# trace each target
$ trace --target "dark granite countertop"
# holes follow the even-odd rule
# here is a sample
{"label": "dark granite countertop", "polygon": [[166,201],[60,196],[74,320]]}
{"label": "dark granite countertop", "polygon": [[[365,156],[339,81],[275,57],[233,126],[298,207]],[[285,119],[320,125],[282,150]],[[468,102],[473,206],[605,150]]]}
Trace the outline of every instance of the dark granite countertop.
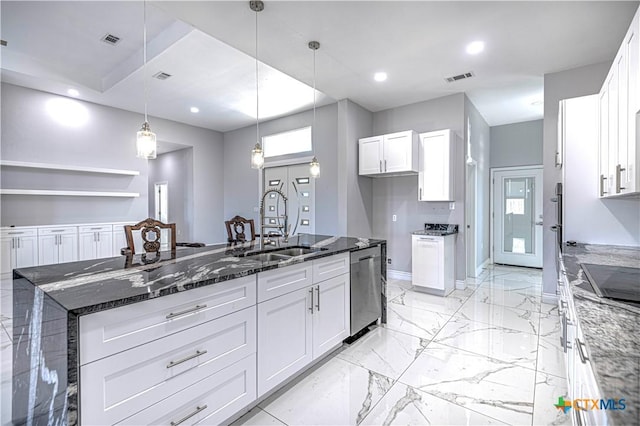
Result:
{"label": "dark granite countertop", "polygon": [[640,248],[600,245],[589,245],[579,244],[574,247],[564,247],[563,252],[563,259],[574,300],[580,325],[584,335],[590,360],[603,398],[626,398],[626,410],[607,410],[609,417],[616,425],[640,424],[640,340],[637,330],[640,325],[640,308],[604,298],[598,298],[596,294],[586,289],[590,284],[579,264],[586,263],[636,267],[640,266]]}
{"label": "dark granite countertop", "polygon": [[23,277],[42,290],[69,312],[79,315],[95,312],[220,282],[323,257],[379,245],[386,242],[382,240],[302,234],[291,238],[286,242],[276,238],[276,246],[267,246],[264,250],[301,246],[314,248],[314,252],[280,261],[263,262],[249,256],[237,257],[260,250],[259,242],[230,245],[224,244],[195,248],[179,248],[173,255],[169,252],[163,252],[160,262],[144,264],[139,254],[127,260],[126,256],[18,269],[14,270],[14,277]]}
{"label": "dark granite countertop", "polygon": [[444,236],[456,234],[458,233],[458,225],[452,224],[438,224],[424,223],[424,229],[413,231],[412,235],[437,236]]}
{"label": "dark granite countertop", "polygon": [[412,235],[436,236],[444,236],[457,234],[457,230],[456,232],[449,231],[431,230],[418,230],[412,232]]}

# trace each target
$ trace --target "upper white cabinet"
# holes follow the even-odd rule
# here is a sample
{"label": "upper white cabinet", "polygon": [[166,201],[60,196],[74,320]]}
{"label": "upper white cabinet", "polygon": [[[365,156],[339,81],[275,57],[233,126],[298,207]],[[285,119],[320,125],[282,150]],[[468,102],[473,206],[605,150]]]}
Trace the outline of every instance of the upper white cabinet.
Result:
{"label": "upper white cabinet", "polygon": [[365,138],[359,140],[359,175],[363,175],[375,177],[397,176],[414,174],[418,172],[418,140],[417,135],[414,131],[410,130],[395,133]]}
{"label": "upper white cabinet", "polygon": [[600,93],[599,172],[599,197],[621,196],[638,193],[640,189],[640,182],[636,169],[640,160],[638,147],[636,123],[637,117],[640,110],[640,98],[638,94],[640,75],[640,43],[638,39],[640,31],[640,11],[637,11],[604,83]]}
{"label": "upper white cabinet", "polygon": [[454,164],[456,144],[455,143],[455,134],[449,129],[419,134],[420,144],[420,154],[418,196],[419,201],[454,201],[455,196],[454,179]]}

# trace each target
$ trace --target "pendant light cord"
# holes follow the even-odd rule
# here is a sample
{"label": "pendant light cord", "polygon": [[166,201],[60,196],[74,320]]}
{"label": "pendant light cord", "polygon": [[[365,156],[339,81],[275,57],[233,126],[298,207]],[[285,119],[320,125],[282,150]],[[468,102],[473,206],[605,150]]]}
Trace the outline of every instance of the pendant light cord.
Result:
{"label": "pendant light cord", "polygon": [[147,106],[148,90],[146,76],[147,51],[147,39],[146,16],[146,0],[143,3],[143,71],[144,93],[144,115],[145,123],[148,122],[147,111]]}
{"label": "pendant light cord", "polygon": [[315,150],[313,146],[313,134],[315,133],[316,117],[316,50],[318,49],[314,49],[313,52],[313,114],[312,137],[312,151],[315,152]]}
{"label": "pendant light cord", "polygon": [[259,85],[258,62],[258,15],[259,11],[256,10],[255,15],[255,65],[256,87],[256,143],[260,143],[259,130]]}

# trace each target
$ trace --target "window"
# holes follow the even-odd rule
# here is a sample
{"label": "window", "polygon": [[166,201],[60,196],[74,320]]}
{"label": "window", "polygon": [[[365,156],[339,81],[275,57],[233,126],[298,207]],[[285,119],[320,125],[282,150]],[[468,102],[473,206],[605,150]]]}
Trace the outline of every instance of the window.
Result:
{"label": "window", "polygon": [[262,141],[265,158],[280,156],[284,155],[308,152],[312,152],[311,130],[311,126],[267,136],[264,136]]}

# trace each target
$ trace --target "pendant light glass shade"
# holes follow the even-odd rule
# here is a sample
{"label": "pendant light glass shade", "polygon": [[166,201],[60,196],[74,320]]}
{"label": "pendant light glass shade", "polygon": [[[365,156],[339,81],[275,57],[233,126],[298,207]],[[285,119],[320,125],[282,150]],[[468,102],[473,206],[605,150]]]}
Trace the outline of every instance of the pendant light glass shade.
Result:
{"label": "pendant light glass shade", "polygon": [[156,159],[157,155],[157,148],[156,135],[151,130],[148,122],[147,109],[147,88],[146,71],[147,55],[146,50],[147,40],[146,17],[146,0],[143,3],[143,69],[144,91],[144,122],[141,128],[136,135],[136,141],[137,157],[148,159]]}
{"label": "pendant light glass shade", "polygon": [[314,156],[310,164],[309,165],[310,167],[309,172],[310,170],[310,175],[314,178],[316,178],[320,176],[320,164],[315,156]]}
{"label": "pendant light glass shade", "polygon": [[136,142],[137,152],[137,156],[141,158],[150,159],[156,159],[157,155],[157,150],[156,135],[151,130],[148,122],[145,121],[142,126],[142,127],[137,133]]}
{"label": "pendant light glass shade", "polygon": [[256,143],[256,144],[251,153],[251,168],[256,169],[260,169],[263,167],[264,163],[264,154],[261,146],[260,143]]}

